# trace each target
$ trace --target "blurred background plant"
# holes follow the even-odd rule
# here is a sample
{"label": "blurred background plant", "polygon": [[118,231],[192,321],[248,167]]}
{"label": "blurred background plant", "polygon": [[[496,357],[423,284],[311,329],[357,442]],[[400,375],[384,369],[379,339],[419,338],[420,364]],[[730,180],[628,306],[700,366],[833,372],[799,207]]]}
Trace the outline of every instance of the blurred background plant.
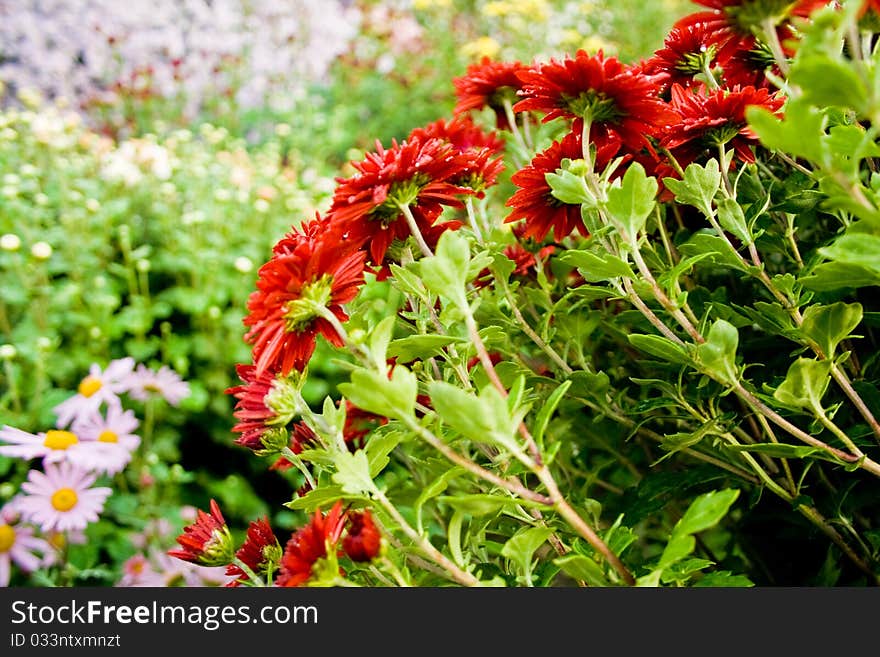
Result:
{"label": "blurred background plant", "polygon": [[[164,482],[168,508],[205,507],[208,497],[217,497],[231,523],[239,525],[270,511],[276,528],[293,528],[301,516],[275,504],[289,498],[289,482],[233,445],[233,401],[223,390],[237,383],[235,364],[249,360],[241,323],[257,272],[280,235],[327,206],[336,176],[378,140],[385,144],[451,112],[455,99],[451,79],[484,56],[526,62],[586,49],[637,61],[658,48],[672,23],[693,7],[683,0],[644,3],[633,0],[534,0],[527,2],[471,0],[352,1],[298,0],[281,6],[269,0],[148,2],[0,0],[0,424],[35,432],[51,427],[53,406],[72,394],[88,366],[128,355],[155,368],[166,364],[190,383],[192,393],[178,406],[158,410],[151,453],[143,461],[146,472],[132,472],[130,498],[119,507],[136,514],[141,475]],[[343,373],[321,341],[303,395],[314,404],[333,392]],[[11,497],[27,473],[23,463],[0,457],[0,505]],[[381,308],[386,288],[377,285],[373,301],[360,297],[363,309]],[[121,552],[112,574],[122,577]]]}

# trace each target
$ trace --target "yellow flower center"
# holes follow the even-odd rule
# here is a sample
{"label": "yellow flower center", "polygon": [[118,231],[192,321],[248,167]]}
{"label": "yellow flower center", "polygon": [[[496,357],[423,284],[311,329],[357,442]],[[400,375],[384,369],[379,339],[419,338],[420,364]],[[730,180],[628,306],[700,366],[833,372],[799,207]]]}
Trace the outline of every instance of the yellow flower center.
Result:
{"label": "yellow flower center", "polygon": [[50,545],[59,550],[61,550],[65,547],[66,543],[66,538],[63,532],[53,532],[48,535],[47,539]]}
{"label": "yellow flower center", "polygon": [[78,443],[78,437],[72,432],[61,430],[48,430],[44,440],[44,446],[50,449],[57,450],[65,450],[69,447]]}
{"label": "yellow flower center", "polygon": [[7,524],[2,524],[0,527],[0,553],[4,553],[9,551],[15,543],[16,534],[13,528]]}
{"label": "yellow flower center", "polygon": [[70,488],[60,488],[51,496],[51,503],[54,508],[59,511],[64,512],[70,511],[77,503],[78,499],[76,492]]}
{"label": "yellow flower center", "polygon": [[105,430],[101,432],[97,439],[99,442],[110,443],[118,443],[118,435],[113,431],[109,429],[105,429]]}
{"label": "yellow flower center", "polygon": [[87,376],[79,383],[78,390],[79,394],[85,397],[90,397],[102,388],[102,382],[99,378],[92,376]]}

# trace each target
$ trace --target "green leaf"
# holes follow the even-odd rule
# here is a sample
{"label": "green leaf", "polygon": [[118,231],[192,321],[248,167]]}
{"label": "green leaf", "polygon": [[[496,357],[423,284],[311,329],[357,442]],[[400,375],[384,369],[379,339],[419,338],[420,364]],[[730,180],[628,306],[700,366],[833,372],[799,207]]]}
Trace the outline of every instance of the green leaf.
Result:
{"label": "green leaf", "polygon": [[388,356],[397,358],[400,363],[407,363],[417,360],[424,360],[443,353],[444,348],[451,344],[465,344],[467,340],[453,336],[433,334],[413,335],[395,340],[388,346]]}
{"label": "green leaf", "polygon": [[337,470],[332,476],[332,480],[341,487],[344,493],[351,495],[367,495],[377,489],[370,475],[370,468],[366,452],[361,449],[353,453],[349,452],[337,452],[334,460]]}
{"label": "green leaf", "polygon": [[748,272],[748,268],[743,262],[731,249],[724,239],[716,235],[705,232],[697,232],[679,247],[680,252],[686,256],[692,256],[704,254],[710,254],[709,261],[717,265],[727,267],[744,272]]}
{"label": "green leaf", "polygon": [[606,587],[610,585],[601,566],[592,559],[584,555],[574,553],[570,553],[554,559],[553,563],[558,566],[567,574],[573,578],[584,582],[590,586],[599,587]]}
{"label": "green leaf", "polygon": [[742,208],[734,199],[726,198],[718,203],[718,221],[723,228],[732,234],[745,245],[751,244],[754,241]]}
{"label": "green leaf", "polygon": [[464,436],[478,442],[491,442],[505,447],[513,452],[519,452],[520,448],[514,436],[519,422],[511,416],[506,401],[493,386],[486,386],[478,396],[446,382],[434,381],[429,384],[428,389],[434,408],[445,423]]}
{"label": "green leaf", "polygon": [[880,236],[864,233],[854,233],[848,232],[837,239],[833,244],[817,249],[820,254],[834,261],[841,263],[860,266],[875,272],[880,272]]}
{"label": "green leaf", "polygon": [[695,162],[686,167],[682,181],[672,178],[664,178],[664,185],[673,192],[678,203],[690,205],[696,207],[708,217],[714,216],[713,205],[714,198],[720,186],[722,178],[718,161],[713,158],[708,161],[704,167]]}
{"label": "green leaf", "polygon": [[693,552],[696,542],[693,536],[689,534],[677,533],[673,533],[670,538],[665,547],[658,564],[657,569],[661,572],[676,562],[686,557]]}
{"label": "green leaf", "polygon": [[468,494],[462,495],[439,496],[437,501],[447,504],[453,508],[474,516],[488,515],[498,513],[502,508],[521,506],[543,507],[543,505],[526,500],[510,497],[504,497],[488,494]]}
{"label": "green leaf", "polygon": [[439,238],[434,256],[424,258],[418,261],[423,281],[428,289],[435,294],[446,298],[459,308],[467,308],[465,288],[470,259],[470,248],[468,240],[457,231],[445,231]]}
{"label": "green leaf", "polygon": [[837,290],[847,288],[857,288],[880,285],[880,274],[867,267],[839,262],[827,262],[819,265],[812,270],[810,274],[799,278],[799,282],[807,289],[820,292]]}
{"label": "green leaf", "polygon": [[535,419],[532,434],[537,443],[541,446],[543,439],[544,433],[551,417],[564,396],[572,384],[572,380],[566,380],[555,389],[547,399],[539,411]]}
{"label": "green leaf", "polygon": [[619,185],[615,184],[607,190],[607,199],[606,209],[610,216],[625,229],[628,239],[634,241],[638,233],[643,230],[647,220],[655,205],[655,199],[658,189],[656,178],[646,176],[644,167],[636,161],[629,166]]}
{"label": "green leaf", "polygon": [[283,503],[285,507],[296,510],[302,510],[307,512],[311,512],[317,509],[329,506],[346,496],[341,486],[323,485],[311,490],[305,495],[295,498],[289,502]]}
{"label": "green leaf", "polygon": [[729,445],[725,448],[737,451],[759,453],[772,458],[806,458],[811,456],[825,454],[824,450],[807,445],[794,445],[782,443],[761,443],[752,445],[745,444],[739,445]]}
{"label": "green leaf", "polygon": [[790,81],[800,87],[802,101],[818,107],[839,106],[852,108],[863,117],[869,108],[869,98],[867,89],[853,67],[822,53],[810,53],[796,58],[790,73]]}
{"label": "green leaf", "polygon": [[365,449],[369,465],[369,472],[371,477],[375,477],[386,467],[390,460],[389,455],[396,447],[400,442],[403,437],[403,433],[396,431],[381,432],[383,433],[374,432],[366,442]]}
{"label": "green leaf", "polygon": [[817,344],[825,357],[832,358],[838,344],[849,336],[862,320],[863,312],[861,304],[857,303],[848,304],[843,302],[837,302],[830,305],[812,305],[805,309],[801,329],[805,337]]}
{"label": "green leaf", "polygon": [[564,204],[575,205],[585,204],[595,205],[595,199],[589,190],[583,176],[564,169],[558,169],[556,173],[545,173],[545,180],[550,187],[552,196]]}
{"label": "green leaf", "polygon": [[569,250],[559,255],[557,259],[565,264],[576,267],[585,279],[590,282],[595,282],[622,277],[631,279],[635,276],[628,263],[609,253],[597,254],[582,250]]}
{"label": "green leaf", "polygon": [[692,361],[683,347],[670,339],[663,336],[635,334],[627,335],[628,341],[639,350],[667,362],[682,365],[691,365]]}
{"label": "green leaf", "polygon": [[547,527],[531,527],[517,533],[505,543],[501,551],[501,555],[511,560],[519,566],[521,570],[527,573],[531,570],[531,562],[535,552],[547,539],[554,531]]}
{"label": "green leaf", "polygon": [[818,360],[803,358],[798,358],[789,368],[785,379],[773,393],[774,398],[784,405],[793,408],[805,408],[822,411],[821,400],[825,393],[830,382],[831,360]]}
{"label": "green leaf", "polygon": [[794,156],[801,157],[820,164],[823,160],[824,147],[822,141],[825,134],[826,117],[823,112],[801,99],[789,101],[786,107],[785,118],[781,120],[768,109],[755,105],[746,108],[745,113],[749,125],[758,136],[762,144],[769,149],[782,151]]}
{"label": "green leaf", "polygon": [[697,361],[701,364],[704,372],[725,385],[734,385],[738,380],[738,373],[735,360],[738,343],[738,332],[735,326],[723,319],[718,319],[711,327],[704,343],[697,345],[695,352]]}
{"label": "green leaf", "polygon": [[741,492],[737,489],[723,489],[700,495],[695,499],[673,529],[673,534],[694,534],[710,528],[717,524],[728,512],[730,508]]}
{"label": "green leaf", "polygon": [[391,315],[382,319],[372,330],[370,336],[370,356],[377,370],[383,370],[387,365],[387,351],[389,343],[392,337],[396,320],[396,315]]}
{"label": "green leaf", "polygon": [[745,575],[735,574],[730,571],[716,571],[703,576],[693,584],[693,587],[753,587],[754,583]]}
{"label": "green leaf", "polygon": [[402,365],[398,365],[393,368],[391,379],[384,377],[380,373],[360,368],[352,371],[350,383],[342,383],[338,385],[340,392],[356,406],[370,412],[391,418],[399,419],[413,415],[417,393],[417,380],[415,375]]}
{"label": "green leaf", "polygon": [[410,294],[423,301],[427,301],[428,293],[423,281],[417,274],[410,270],[402,267],[396,264],[392,263],[390,267],[392,277],[391,280],[396,287],[405,293]]}

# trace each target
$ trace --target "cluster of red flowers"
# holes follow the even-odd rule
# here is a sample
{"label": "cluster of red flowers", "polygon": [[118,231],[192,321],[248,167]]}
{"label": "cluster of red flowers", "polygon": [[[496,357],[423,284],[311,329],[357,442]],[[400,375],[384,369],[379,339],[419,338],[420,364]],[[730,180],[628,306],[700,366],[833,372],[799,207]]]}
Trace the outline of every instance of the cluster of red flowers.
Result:
{"label": "cluster of red flowers", "polygon": [[[292,464],[278,452],[299,453],[317,438],[304,422],[292,424],[297,413],[286,392],[306,370],[320,335],[332,345],[343,346],[342,324],[349,319],[345,307],[356,298],[369,272],[380,279],[390,275],[390,264],[431,254],[443,232],[463,228],[469,198],[480,198],[500,179],[508,134],[538,122],[559,127],[552,142],[509,178],[516,189],[506,201],[513,242],[504,252],[515,264],[514,276],[526,277],[549,258],[562,240],[588,236],[580,202],[568,203],[556,197],[547,176],[581,160],[589,173],[619,177],[630,163],[638,163],[659,180],[661,201],[669,197],[661,182],[667,177],[680,177],[687,165],[723,155],[733,158],[731,164],[754,162],[758,140],[746,122],[746,109],[756,106],[781,114],[785,99],[773,84],[797,49],[801,26],[815,10],[837,4],[831,0],[696,0],[705,8],[678,21],[654,55],[636,64],[626,64],[611,56],[579,50],[572,56],[529,64],[484,59],[453,80],[456,100],[452,118],[438,120],[385,147],[380,143],[352,165],[354,175],[339,178],[328,211],[294,228],[274,245],[270,259],[262,266],[247,305],[245,341],[252,346],[252,363],[237,367],[241,384],[226,390],[235,397],[236,443],[258,452],[274,452],[277,458],[271,467],[284,470]],[[287,545],[283,581],[299,582],[304,568],[340,538],[342,517],[333,513],[317,517]],[[352,450],[362,447],[371,430],[387,421],[345,402],[348,418],[343,436]],[[486,109],[494,113],[494,132],[479,127],[472,114]],[[372,531],[368,516],[355,521],[349,521],[348,537]],[[491,277],[485,272],[473,283],[477,288],[491,285]],[[254,528],[253,543],[269,535],[261,525]],[[877,12],[877,2],[865,1],[863,12]]]}
{"label": "cluster of red flowers", "polygon": [[225,586],[232,587],[255,584],[254,577],[259,578],[263,584],[284,587],[302,586],[312,579],[316,564],[331,555],[344,556],[354,562],[369,562],[379,556],[382,542],[380,533],[369,510],[344,510],[341,500],[326,514],[316,510],[308,524],[293,532],[283,549],[267,519],[263,518],[250,522],[244,543],[235,551],[231,533],[216,501],[210,500],[210,514],[199,510],[197,520],[178,537],[179,549],[169,550],[168,555],[203,566],[225,566],[227,575],[232,579]]}

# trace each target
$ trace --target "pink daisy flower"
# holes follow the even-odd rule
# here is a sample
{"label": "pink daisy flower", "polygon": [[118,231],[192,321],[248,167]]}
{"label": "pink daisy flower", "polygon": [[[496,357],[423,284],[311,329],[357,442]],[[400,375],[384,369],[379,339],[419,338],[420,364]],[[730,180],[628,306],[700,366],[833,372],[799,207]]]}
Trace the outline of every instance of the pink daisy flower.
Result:
{"label": "pink daisy flower", "polygon": [[74,431],[56,429],[32,434],[7,425],[0,428],[0,440],[8,444],[0,446],[0,455],[28,460],[42,457],[44,465],[69,462],[85,470],[90,470],[100,464],[101,459],[96,457],[96,451],[88,443],[84,443]]}
{"label": "pink daisy flower", "polygon": [[128,379],[128,391],[131,397],[141,401],[145,401],[152,397],[160,396],[173,406],[177,406],[180,402],[190,394],[190,387],[179,375],[167,366],[163,365],[157,370],[153,370],[140,363]]}
{"label": "pink daisy flower", "polygon": [[33,528],[18,524],[18,514],[9,503],[0,510],[0,587],[8,587],[11,576],[11,567],[13,563],[24,572],[31,572],[38,569],[45,561],[46,555],[51,554],[52,549],[48,542],[40,538],[35,537]]}
{"label": "pink daisy flower", "polygon": [[141,438],[133,433],[140,424],[132,410],[123,410],[120,405],[110,404],[105,415],[98,411],[87,417],[80,418],[73,424],[73,429],[83,443],[92,449],[96,463],[94,469],[112,475],[121,471],[131,459],[133,451],[140,445]]}
{"label": "pink daisy flower", "polygon": [[144,554],[138,554],[131,557],[124,562],[122,566],[122,575],[115,586],[120,587],[162,587],[166,586],[165,577]]}
{"label": "pink daisy flower", "polygon": [[111,403],[118,400],[118,395],[126,391],[127,382],[134,368],[135,362],[133,358],[128,357],[111,361],[103,371],[98,364],[92,364],[88,375],[79,383],[77,393],[58,405],[53,410],[57,416],[56,427],[61,428],[67,427],[73,420],[82,415],[87,415],[99,409],[102,402]]}
{"label": "pink daisy flower", "polygon": [[96,521],[103,510],[105,500],[113,491],[107,487],[91,487],[97,476],[66,461],[58,464],[47,464],[44,472],[32,469],[28,474],[28,480],[22,483],[21,487],[23,494],[16,498],[15,508],[20,511],[24,519],[39,526],[43,532],[58,531],[83,530],[91,522]]}

